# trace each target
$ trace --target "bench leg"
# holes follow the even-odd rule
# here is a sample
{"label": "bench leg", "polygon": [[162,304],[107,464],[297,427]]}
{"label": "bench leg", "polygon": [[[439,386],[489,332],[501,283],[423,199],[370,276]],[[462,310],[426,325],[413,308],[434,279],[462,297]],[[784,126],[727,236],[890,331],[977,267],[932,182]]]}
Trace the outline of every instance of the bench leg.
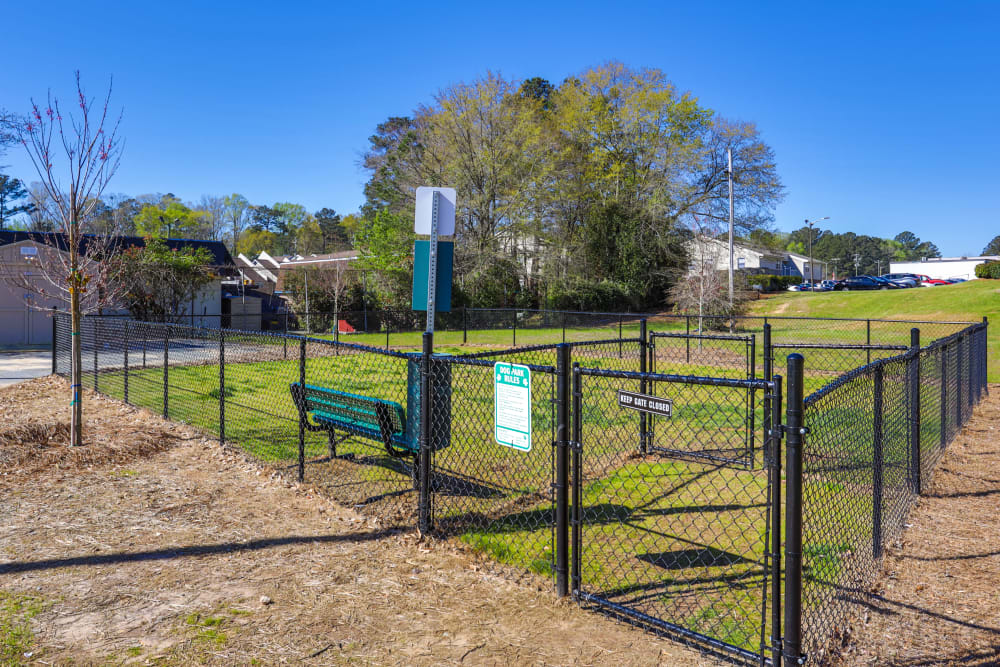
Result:
{"label": "bench leg", "polygon": [[335,429],[327,429],[328,439],[328,450],[329,456],[332,461],[336,456],[336,447],[337,443],[336,438],[336,433]]}

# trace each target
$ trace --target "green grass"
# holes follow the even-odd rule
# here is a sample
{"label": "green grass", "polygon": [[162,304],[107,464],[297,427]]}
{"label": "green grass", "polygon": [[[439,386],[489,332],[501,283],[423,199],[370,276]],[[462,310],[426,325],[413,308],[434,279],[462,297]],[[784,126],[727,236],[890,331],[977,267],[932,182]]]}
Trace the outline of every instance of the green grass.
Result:
{"label": "green grass", "polygon": [[0,590],[0,663],[7,665],[18,665],[29,663],[25,658],[25,653],[31,652],[34,642],[34,636],[30,627],[30,621],[44,609],[44,601],[40,598],[28,595],[12,593]]}
{"label": "green grass", "polygon": [[[755,302],[751,306],[750,314],[765,316],[773,315],[822,317],[905,319],[944,321],[980,321],[985,315],[992,322],[1000,324],[1000,281],[982,279],[954,285],[900,290],[861,292],[799,293],[784,293]],[[1000,327],[991,325],[988,336],[988,353],[992,361],[1000,352]],[[991,362],[988,377],[991,382],[1000,382],[1000,366]],[[923,326],[923,343],[938,337],[929,334],[932,326]],[[901,329],[900,336],[909,334]]]}

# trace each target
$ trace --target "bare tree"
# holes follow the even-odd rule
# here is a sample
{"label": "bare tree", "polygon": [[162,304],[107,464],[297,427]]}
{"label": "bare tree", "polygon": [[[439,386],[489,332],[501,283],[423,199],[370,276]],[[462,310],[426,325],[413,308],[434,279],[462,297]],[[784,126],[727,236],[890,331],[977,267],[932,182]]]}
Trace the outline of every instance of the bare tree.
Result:
{"label": "bare tree", "polygon": [[48,93],[45,105],[40,105],[32,99],[30,116],[16,125],[17,138],[24,147],[38,174],[47,197],[46,205],[56,230],[65,234],[66,250],[47,249],[38,257],[38,271],[29,276],[15,276],[27,290],[49,297],[69,300],[71,320],[72,362],[71,445],[82,445],[81,343],[80,336],[82,314],[112,304],[118,296],[111,259],[117,254],[112,236],[82,235],[81,225],[92,213],[108,183],[119,166],[123,143],[118,133],[121,116],[109,116],[112,87],[110,83],[102,104],[95,104],[95,98],[87,98],[76,71],[76,110],[64,110],[56,97]]}
{"label": "bare tree", "polygon": [[206,238],[216,241],[222,240],[225,231],[227,210],[226,207],[225,199],[221,197],[202,195],[200,202],[196,209],[205,213],[203,219],[205,227]]}
{"label": "bare tree", "polygon": [[691,238],[688,244],[689,265],[686,273],[679,277],[671,292],[671,296],[679,311],[685,313],[697,313],[698,319],[697,334],[702,334],[704,330],[704,320],[706,316],[723,314],[730,315],[728,297],[728,282],[723,280],[723,273],[717,268],[725,250],[720,242],[716,240],[721,228],[713,220],[692,216],[687,228]]}

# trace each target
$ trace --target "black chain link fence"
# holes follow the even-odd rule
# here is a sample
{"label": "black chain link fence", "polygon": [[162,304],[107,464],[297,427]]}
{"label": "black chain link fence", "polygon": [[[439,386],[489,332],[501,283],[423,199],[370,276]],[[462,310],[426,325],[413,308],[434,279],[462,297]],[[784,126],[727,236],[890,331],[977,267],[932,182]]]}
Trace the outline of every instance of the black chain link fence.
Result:
{"label": "black chain link fence", "polygon": [[804,399],[806,433],[803,446],[802,563],[802,644],[804,652],[820,663],[829,652],[832,644],[843,638],[849,618],[865,609],[865,597],[878,574],[884,549],[901,535],[908,512],[921,488],[925,487],[942,452],[959,432],[986,389],[986,324],[972,326],[923,347],[881,359],[846,373]]}
{"label": "black chain link fence", "polygon": [[[788,318],[710,318],[470,309],[450,314],[452,330],[430,335],[391,329],[416,326],[416,320],[369,313],[387,339],[345,332],[319,337],[181,324],[141,322],[119,317],[84,317],[81,335],[83,386],[201,429],[386,525],[415,526],[457,539],[515,568],[555,579],[557,590],[616,615],[736,659],[759,663],[781,661],[782,608],[801,609],[802,639],[784,647],[822,657],[875,577],[883,547],[901,531],[907,511],[946,445],[956,436],[986,388],[986,324]],[[805,355],[805,371],[795,390],[806,393],[803,453],[802,504],[781,492],[781,380],[773,369],[792,351]],[[495,414],[498,364],[516,364],[530,377],[530,446],[506,446],[500,442]],[[787,521],[802,520],[802,595],[787,587],[798,566],[783,567],[779,548],[791,524],[781,525],[782,506]],[[67,376],[71,367],[69,317],[54,317],[53,371]],[[322,325],[345,330],[343,312]]]}

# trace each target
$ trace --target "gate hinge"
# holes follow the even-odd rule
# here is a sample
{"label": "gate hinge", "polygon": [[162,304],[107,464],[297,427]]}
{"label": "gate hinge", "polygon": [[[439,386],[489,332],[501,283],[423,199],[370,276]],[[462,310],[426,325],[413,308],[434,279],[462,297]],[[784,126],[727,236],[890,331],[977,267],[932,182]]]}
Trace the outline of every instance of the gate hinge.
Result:
{"label": "gate hinge", "polygon": [[[810,431],[809,427],[802,426],[797,429],[798,435],[807,435]],[[792,430],[786,424],[781,424],[779,427],[782,433],[787,433]]]}
{"label": "gate hinge", "polygon": [[567,441],[567,445],[569,449],[575,452],[582,452],[583,447],[582,443],[571,440]]}

